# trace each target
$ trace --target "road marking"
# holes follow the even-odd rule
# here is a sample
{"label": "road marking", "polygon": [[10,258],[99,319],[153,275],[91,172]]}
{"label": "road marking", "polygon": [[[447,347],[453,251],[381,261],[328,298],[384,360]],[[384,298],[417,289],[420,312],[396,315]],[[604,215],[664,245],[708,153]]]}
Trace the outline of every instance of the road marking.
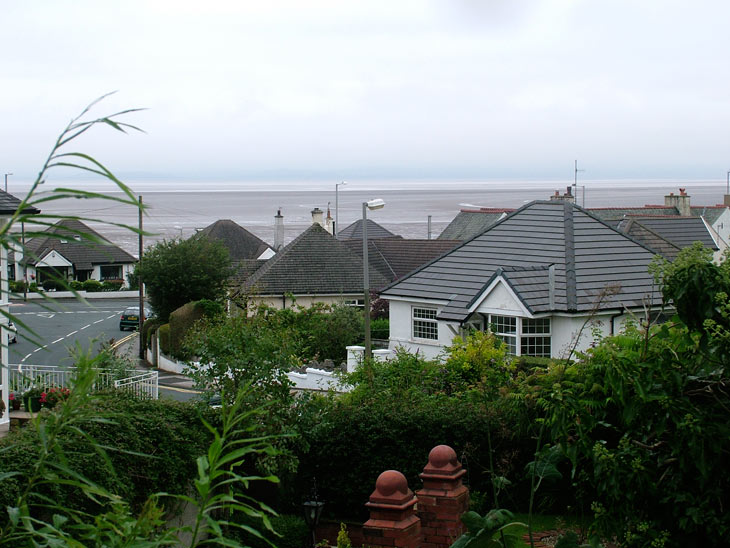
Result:
{"label": "road marking", "polygon": [[103,318],[94,322],[93,323],[93,324],[97,324],[102,322],[106,320]]}
{"label": "road marking", "polygon": [[60,337],[62,338],[56,339],[56,340],[51,342],[50,344],[55,344],[63,340],[64,340],[65,337]]}
{"label": "road marking", "polygon": [[[79,329],[79,331],[84,330],[90,327],[91,325],[92,324],[88,324],[84,326]],[[93,323],[97,323],[99,322],[95,322]]]}
{"label": "road marking", "polygon": [[66,337],[69,337],[79,332],[77,331],[79,330],[76,330],[66,335]]}
{"label": "road marking", "polygon": [[190,389],[181,388],[173,387],[165,385],[158,385],[158,389],[161,390],[167,390],[179,392],[184,393],[200,394],[201,392],[196,390]]}
{"label": "road marking", "polygon": [[51,319],[57,314],[53,313],[38,313],[37,315],[44,318]]}
{"label": "road marking", "polygon": [[117,314],[115,314],[117,313],[113,314],[107,317],[106,319],[110,319],[116,317]]}
{"label": "road marking", "polygon": [[28,353],[21,361],[24,361],[30,357],[32,353]]}

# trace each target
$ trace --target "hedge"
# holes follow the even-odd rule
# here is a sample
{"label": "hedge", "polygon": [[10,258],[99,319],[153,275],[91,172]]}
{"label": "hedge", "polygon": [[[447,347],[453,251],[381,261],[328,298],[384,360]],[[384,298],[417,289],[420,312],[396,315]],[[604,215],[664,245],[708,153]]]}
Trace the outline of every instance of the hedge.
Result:
{"label": "hedge", "polygon": [[[100,445],[105,447],[111,466],[98,454],[88,439],[79,435],[69,435],[61,441],[69,467],[121,497],[137,510],[150,494],[158,492],[187,493],[191,480],[196,474],[196,459],[207,451],[210,435],[201,422],[194,404],[169,400],[140,400],[121,392],[108,392],[95,403],[99,416],[111,417],[111,422],[89,422],[83,425],[83,430]],[[0,440],[0,471],[29,471],[39,452],[40,441],[37,429],[26,427]],[[100,510],[96,504],[77,490],[50,484],[48,494],[65,506],[94,513]],[[0,482],[0,507],[12,506],[26,479],[22,476],[7,478]],[[7,519],[7,513],[1,512],[0,525]]]}

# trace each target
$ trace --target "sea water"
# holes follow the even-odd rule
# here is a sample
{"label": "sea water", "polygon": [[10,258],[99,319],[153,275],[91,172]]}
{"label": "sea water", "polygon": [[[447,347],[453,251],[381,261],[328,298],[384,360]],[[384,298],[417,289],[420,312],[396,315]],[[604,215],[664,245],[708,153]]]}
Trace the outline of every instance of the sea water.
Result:
{"label": "sea water", "polygon": [[[572,181],[394,181],[349,182],[336,188],[333,182],[275,182],[138,180],[126,182],[132,191],[143,199],[146,208],[143,220],[146,246],[163,238],[186,237],[220,219],[232,220],[273,245],[274,217],[280,209],[284,218],[285,242],[291,241],[312,223],[311,211],[317,207],[339,219],[340,230],[362,217],[362,203],[375,198],[382,198],[386,204],[382,209],[368,212],[368,217],[393,232],[406,238],[428,238],[429,216],[431,216],[431,236],[435,239],[461,209],[490,208],[518,208],[533,200],[546,200],[557,191],[564,193]],[[727,187],[724,181],[648,180],[578,181],[577,204],[589,207],[622,207],[664,203],[665,195],[685,187],[693,205],[715,205],[721,203]],[[138,226],[138,212],[134,207],[103,200],[66,199],[40,204],[43,213],[80,216],[95,219],[86,224],[135,256],[138,249],[138,235],[111,223]],[[68,186],[121,197],[122,193],[109,183],[50,181],[45,186]],[[17,184],[8,189],[10,193],[22,197],[28,188]]]}

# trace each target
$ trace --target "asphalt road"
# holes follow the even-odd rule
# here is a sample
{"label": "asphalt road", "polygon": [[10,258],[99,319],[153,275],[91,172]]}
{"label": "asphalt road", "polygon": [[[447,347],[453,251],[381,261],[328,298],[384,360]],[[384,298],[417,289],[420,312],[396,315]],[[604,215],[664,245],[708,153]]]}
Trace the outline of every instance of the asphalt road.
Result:
{"label": "asphalt road", "polygon": [[[95,355],[101,344],[129,336],[132,332],[119,330],[120,313],[128,306],[137,306],[139,302],[137,298],[88,300],[88,304],[74,299],[63,299],[51,304],[41,301],[11,302],[10,311],[16,318],[15,323],[18,333],[18,343],[9,345],[9,361],[11,366],[20,364],[70,366],[74,363],[72,352],[78,347]],[[183,401],[197,397],[198,392],[192,389],[192,382],[185,376],[159,372],[159,396]],[[127,353],[136,360],[138,356],[137,340],[132,341],[120,347],[120,352]]]}
{"label": "asphalt road", "polygon": [[9,346],[9,364],[25,364],[66,366],[74,364],[71,351],[78,346],[85,350],[92,349],[92,356],[101,344],[112,339],[118,340],[130,333],[119,331],[119,320],[121,313],[126,307],[137,305],[138,299],[105,299],[91,300],[86,304],[73,299],[65,299],[49,304],[43,301],[11,302],[9,311],[17,318],[15,322],[18,333],[18,343]]}

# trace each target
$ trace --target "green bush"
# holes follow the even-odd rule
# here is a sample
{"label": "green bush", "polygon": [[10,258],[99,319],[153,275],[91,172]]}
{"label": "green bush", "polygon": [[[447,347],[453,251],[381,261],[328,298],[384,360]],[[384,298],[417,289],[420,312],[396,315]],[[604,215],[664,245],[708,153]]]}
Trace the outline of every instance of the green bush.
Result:
{"label": "green bush", "polygon": [[65,288],[63,281],[52,279],[47,279],[42,282],[42,286],[45,291],[49,291],[64,290]]}
{"label": "green bush", "polygon": [[26,285],[24,281],[22,280],[14,281],[16,280],[13,280],[9,281],[9,288],[11,292],[16,293],[22,293],[25,291]]}
{"label": "green bush", "polygon": [[141,334],[141,338],[146,348],[151,348],[151,341],[153,333],[161,326],[163,325],[163,321],[158,318],[152,318],[144,322]]}
{"label": "green bush", "polygon": [[29,286],[29,291],[34,292],[38,292],[38,286],[36,282],[32,282]]}
{"label": "green bush", "polygon": [[101,290],[106,292],[117,291],[121,289],[123,285],[123,281],[110,281],[108,280],[103,282]]}
{"label": "green bush", "polygon": [[[113,419],[108,421],[87,421],[79,425],[88,436],[76,435],[59,440],[67,460],[64,465],[108,489],[138,509],[148,496],[156,492],[187,493],[191,477],[195,476],[197,456],[205,454],[210,438],[209,432],[200,423],[198,412],[193,404],[166,400],[141,400],[120,392],[108,392],[95,403],[95,414]],[[38,429],[24,428],[0,440],[0,470],[31,470],[41,444]],[[91,499],[76,489],[57,484],[49,484],[47,495],[67,507],[94,513],[100,510]],[[14,502],[26,478],[22,475],[4,479],[0,483],[0,504],[4,508]],[[107,461],[92,447],[91,438],[106,449]],[[0,514],[0,524],[7,520],[7,513]]]}
{"label": "green bush", "polygon": [[171,351],[170,338],[170,325],[171,324],[167,323],[160,326],[158,332],[160,349],[163,354],[170,355]]}
{"label": "green bush", "polygon": [[183,347],[183,342],[189,331],[199,320],[205,317],[214,317],[223,313],[223,306],[215,301],[205,300],[201,300],[185,304],[170,314],[169,319],[170,332],[169,347],[170,355],[181,360],[188,360],[191,356]]}
{"label": "green bush", "polygon": [[[307,545],[310,535],[309,529],[304,519],[297,515],[283,514],[270,518],[271,523],[274,530],[279,535],[274,535],[267,531],[259,525],[256,529],[260,531],[265,532],[264,536],[266,540],[259,539],[240,530],[235,530],[234,536],[250,548],[270,548],[274,546],[278,548],[300,548]],[[237,523],[249,524],[251,521],[239,515],[236,520]]]}
{"label": "green bush", "polygon": [[371,339],[389,339],[389,318],[379,318],[371,320]]}
{"label": "green bush", "polygon": [[69,285],[71,289],[76,291],[80,291],[84,289],[84,283],[76,280],[74,280],[69,283]]}
{"label": "green bush", "polygon": [[102,283],[94,279],[90,279],[83,282],[83,289],[88,292],[98,292],[102,291]]}

